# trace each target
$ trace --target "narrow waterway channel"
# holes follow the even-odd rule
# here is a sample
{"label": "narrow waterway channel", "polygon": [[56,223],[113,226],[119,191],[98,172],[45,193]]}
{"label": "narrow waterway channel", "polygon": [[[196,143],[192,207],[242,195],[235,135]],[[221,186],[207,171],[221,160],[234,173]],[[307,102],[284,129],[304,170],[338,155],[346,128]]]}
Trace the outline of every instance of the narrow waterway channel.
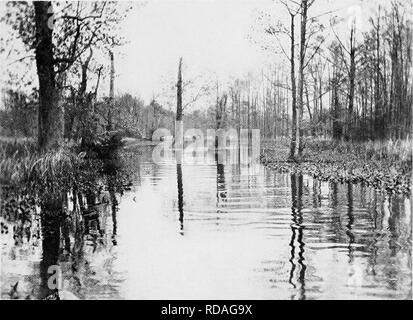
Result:
{"label": "narrow waterway channel", "polygon": [[3,300],[11,298],[12,287],[17,281],[20,298],[40,295],[45,264],[56,263],[62,268],[63,289],[69,296],[84,299],[98,298],[133,299],[300,299],[411,298],[412,275],[411,270],[411,199],[401,196],[390,196],[363,185],[358,185],[323,182],[297,174],[281,174],[267,169],[258,163],[249,165],[217,164],[213,157],[207,161],[194,161],[177,165],[174,159],[156,164],[152,161],[150,146],[127,154],[133,174],[133,187],[122,195],[118,195],[119,207],[115,211],[110,204],[100,206],[98,218],[90,220],[82,233],[60,232],[43,232],[40,219],[33,218],[33,222],[21,236],[16,234],[20,222],[2,217],[1,287]]}

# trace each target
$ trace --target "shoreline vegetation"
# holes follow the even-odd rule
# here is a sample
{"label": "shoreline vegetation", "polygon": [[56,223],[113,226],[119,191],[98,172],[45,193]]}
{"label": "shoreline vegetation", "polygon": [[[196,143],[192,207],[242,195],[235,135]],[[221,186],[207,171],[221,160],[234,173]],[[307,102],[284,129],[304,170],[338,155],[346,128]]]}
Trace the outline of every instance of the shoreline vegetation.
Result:
{"label": "shoreline vegetation", "polygon": [[[85,145],[79,145],[67,142],[58,148],[47,152],[39,152],[35,139],[29,138],[0,137],[0,187],[16,187],[30,184],[36,185],[40,183],[45,183],[52,188],[61,187],[62,182],[59,178],[63,179],[71,185],[80,182],[79,177],[73,178],[78,174],[82,175],[86,174],[97,175],[97,172],[91,171],[101,171],[102,162],[112,159],[116,154],[118,149],[122,148],[124,144],[118,136],[114,135],[99,136]],[[92,163],[96,168],[87,167]],[[69,186],[65,184],[64,189]]]}
{"label": "shoreline vegetation", "polygon": [[319,139],[306,142],[301,161],[289,161],[289,142],[285,140],[266,140],[262,142],[260,160],[263,165],[279,172],[291,172],[307,174],[322,181],[328,181],[346,183],[361,183],[391,193],[403,194],[409,196],[411,191],[412,159],[412,142],[408,140],[397,140],[358,142],[347,142]]}
{"label": "shoreline vegetation", "polygon": [[[261,142],[260,162],[266,167],[279,172],[300,173],[309,175],[322,181],[328,181],[346,183],[363,183],[369,186],[391,193],[410,195],[411,191],[412,159],[412,142],[408,140],[397,140],[358,142],[347,142],[324,139],[313,139],[306,142],[302,157],[296,161],[289,160],[289,139],[266,139]],[[24,170],[18,169],[26,162],[35,163],[35,143],[30,139],[6,139],[0,138],[0,145],[0,184],[7,185],[21,175]],[[159,142],[126,137],[122,139],[122,149],[126,150],[141,146],[154,146]]]}

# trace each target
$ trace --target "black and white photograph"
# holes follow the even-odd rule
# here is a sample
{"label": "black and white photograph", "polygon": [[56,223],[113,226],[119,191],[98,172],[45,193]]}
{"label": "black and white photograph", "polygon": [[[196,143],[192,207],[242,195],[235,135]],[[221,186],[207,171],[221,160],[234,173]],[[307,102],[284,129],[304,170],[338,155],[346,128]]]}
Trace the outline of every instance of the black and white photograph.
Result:
{"label": "black and white photograph", "polygon": [[[172,316],[207,319],[219,315],[258,317],[254,301],[307,300],[412,300],[412,187],[413,21],[413,2],[404,0],[141,0],[137,1],[0,1],[0,300],[124,300],[165,301],[151,309],[161,320]],[[188,301],[205,301],[194,307]]]}

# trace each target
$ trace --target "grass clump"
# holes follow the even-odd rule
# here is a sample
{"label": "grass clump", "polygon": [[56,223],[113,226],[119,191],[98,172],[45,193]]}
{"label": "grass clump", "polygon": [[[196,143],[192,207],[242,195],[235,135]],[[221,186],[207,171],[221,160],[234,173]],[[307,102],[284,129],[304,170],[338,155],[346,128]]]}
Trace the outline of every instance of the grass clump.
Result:
{"label": "grass clump", "polygon": [[362,183],[393,193],[410,194],[412,161],[412,144],[410,140],[389,140],[385,141],[349,142],[317,139],[315,140],[307,141],[301,160],[293,164],[287,161],[289,149],[287,144],[274,141],[264,142],[261,154],[261,160],[267,166],[282,172],[289,172],[293,171],[309,174],[318,179],[328,181]]}

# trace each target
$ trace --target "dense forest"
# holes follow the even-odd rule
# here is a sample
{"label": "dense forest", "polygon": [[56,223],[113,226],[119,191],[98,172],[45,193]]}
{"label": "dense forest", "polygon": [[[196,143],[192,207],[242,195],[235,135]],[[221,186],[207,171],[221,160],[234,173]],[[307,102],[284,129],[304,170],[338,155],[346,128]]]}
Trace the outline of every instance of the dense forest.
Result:
{"label": "dense forest", "polygon": [[[185,108],[185,127],[215,128],[218,120],[221,127],[259,128],[263,138],[291,137],[298,141],[303,137],[319,137],[340,140],[366,140],[403,139],[410,138],[412,94],[411,72],[412,24],[409,13],[412,9],[406,4],[395,1],[387,8],[378,7],[376,15],[369,18],[369,30],[356,38],[357,21],[353,21],[346,38],[341,38],[333,31],[338,21],[330,21],[333,36],[327,37],[324,32],[327,27],[311,16],[312,1],[305,1],[300,5],[283,3],[285,13],[290,16],[291,25],[261,23],[267,40],[276,42],[289,66],[274,64],[264,69],[260,78],[249,76],[235,80],[226,87],[217,83],[207,84],[201,94],[210,96],[209,105],[202,109]],[[64,123],[61,127],[62,135],[67,139],[79,138],[79,133],[95,115],[94,121],[105,127],[111,120],[114,128],[122,130],[125,136],[149,138],[155,129],[165,127],[172,130],[176,111],[169,106],[163,106],[155,98],[147,104],[139,98],[126,93],[111,97],[109,92],[98,95],[100,78],[111,69],[108,51],[112,45],[122,45],[122,40],[111,34],[110,29],[128,12],[120,13],[104,3],[90,5],[56,4],[56,8],[64,11],[54,27],[52,34],[30,34],[39,21],[23,19],[23,15],[34,16],[34,6],[23,2],[8,4],[9,13],[2,19],[13,26],[14,34],[23,40],[28,49],[33,46],[34,37],[50,37],[52,48],[51,57],[54,63],[48,67],[53,71],[53,81]],[[1,129],[2,135],[11,136],[38,137],[38,127],[43,125],[42,121],[35,121],[40,109],[36,107],[42,92],[34,88],[31,94],[11,87],[2,91]],[[108,63],[98,63],[95,57],[97,50],[103,51]],[[78,30],[84,29],[91,33],[79,35]],[[286,35],[291,43],[279,42]],[[43,63],[39,53],[36,63]]]}

